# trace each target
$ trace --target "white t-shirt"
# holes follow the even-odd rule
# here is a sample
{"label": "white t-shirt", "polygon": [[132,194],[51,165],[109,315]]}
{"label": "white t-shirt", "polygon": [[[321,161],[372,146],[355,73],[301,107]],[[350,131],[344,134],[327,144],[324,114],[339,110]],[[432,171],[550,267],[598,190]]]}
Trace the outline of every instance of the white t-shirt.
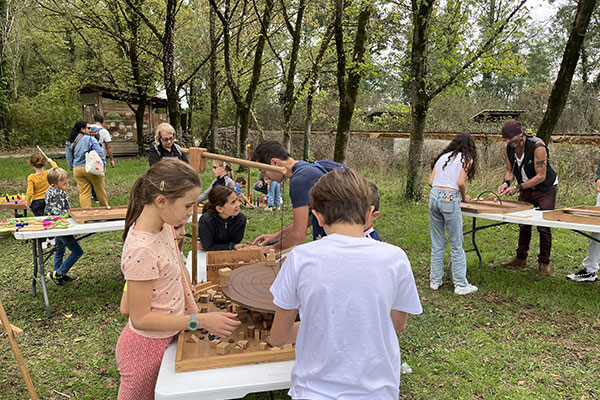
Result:
{"label": "white t-shirt", "polygon": [[102,147],[105,155],[107,156],[105,143],[111,142],[112,140],[110,134],[108,130],[102,127],[98,132],[99,136],[99,143]]}
{"label": "white t-shirt", "polygon": [[462,153],[457,153],[448,163],[443,169],[443,167],[449,157],[453,153],[449,152],[442,155],[435,164],[435,173],[432,186],[441,187],[449,187],[458,190],[458,178],[463,167],[462,162]]}
{"label": "white t-shirt", "polygon": [[403,250],[392,245],[363,237],[359,238],[333,234],[319,240],[298,246],[289,254],[270,290],[274,297],[274,304],[283,309],[299,309],[301,322],[296,344],[296,359],[292,372],[292,385],[288,395],[298,399],[397,399],[399,394],[400,372],[400,356],[398,340],[390,315],[392,309],[420,315],[422,310],[409,260]]}

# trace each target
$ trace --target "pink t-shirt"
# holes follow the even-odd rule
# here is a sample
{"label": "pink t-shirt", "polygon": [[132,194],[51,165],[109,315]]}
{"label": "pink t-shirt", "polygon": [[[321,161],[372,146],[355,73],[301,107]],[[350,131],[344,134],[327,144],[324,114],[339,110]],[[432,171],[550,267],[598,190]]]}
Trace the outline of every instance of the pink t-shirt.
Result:
{"label": "pink t-shirt", "polygon": [[[143,231],[135,231],[133,225],[130,229],[124,244],[121,262],[122,273],[127,281],[153,281],[153,289],[151,304],[151,311],[179,316],[196,312],[197,308],[183,272],[183,266],[177,245],[174,228],[164,223],[162,231],[156,234]],[[154,338],[165,338],[176,335],[179,331],[144,331],[135,329],[131,323],[131,318],[128,323],[133,331],[145,337]]]}

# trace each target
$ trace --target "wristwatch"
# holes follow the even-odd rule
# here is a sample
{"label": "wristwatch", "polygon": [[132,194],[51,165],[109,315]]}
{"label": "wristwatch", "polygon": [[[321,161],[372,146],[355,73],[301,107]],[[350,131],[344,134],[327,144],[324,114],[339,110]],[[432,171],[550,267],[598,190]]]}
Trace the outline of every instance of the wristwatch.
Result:
{"label": "wristwatch", "polygon": [[515,186],[516,193],[520,193],[522,189],[522,188],[521,184],[519,184]]}
{"label": "wristwatch", "polygon": [[195,313],[194,313],[190,315],[190,318],[188,322],[188,330],[191,331],[195,331],[198,329],[199,325],[199,323],[197,317]]}

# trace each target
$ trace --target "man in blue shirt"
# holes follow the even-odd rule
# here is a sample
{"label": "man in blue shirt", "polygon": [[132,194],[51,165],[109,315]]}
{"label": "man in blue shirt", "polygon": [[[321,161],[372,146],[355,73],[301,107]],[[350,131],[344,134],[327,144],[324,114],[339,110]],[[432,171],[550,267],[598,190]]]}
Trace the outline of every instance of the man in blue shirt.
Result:
{"label": "man in blue shirt", "polygon": [[[270,234],[263,234],[256,238],[253,243],[262,247],[265,253],[270,249],[287,249],[305,241],[307,228],[311,225],[309,192],[319,178],[332,169],[341,168],[347,168],[342,164],[327,160],[322,160],[314,163],[310,163],[293,159],[281,144],[273,140],[265,140],[258,145],[252,155],[251,159],[258,162],[286,168],[286,174],[270,171],[260,170],[264,178],[279,182],[289,179],[289,193],[293,209],[293,222],[281,230]],[[325,236],[325,232],[314,218],[312,222],[313,230],[313,240],[320,236]]]}

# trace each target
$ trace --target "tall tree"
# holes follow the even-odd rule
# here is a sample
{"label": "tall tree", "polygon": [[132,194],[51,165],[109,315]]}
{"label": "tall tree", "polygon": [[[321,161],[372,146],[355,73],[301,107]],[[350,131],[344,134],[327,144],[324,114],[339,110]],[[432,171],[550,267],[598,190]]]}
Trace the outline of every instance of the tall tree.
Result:
{"label": "tall tree", "polygon": [[244,156],[241,153],[242,149],[246,149],[250,119],[251,117],[250,112],[257,93],[258,86],[260,82],[261,71],[263,64],[263,53],[269,31],[274,3],[273,0],[265,0],[262,15],[260,15],[257,7],[254,8],[260,24],[260,29],[256,43],[253,60],[251,77],[244,95],[240,86],[236,81],[233,70],[232,63],[231,23],[236,5],[232,8],[230,0],[225,0],[222,11],[214,0],[210,0],[210,3],[217,15],[223,27],[223,53],[226,79],[236,106],[240,126],[236,149],[236,157]]}
{"label": "tall tree", "polygon": [[428,46],[434,40],[430,38],[436,4],[436,0],[411,0],[413,27],[411,57],[410,85],[411,101],[411,116],[412,126],[407,167],[407,179],[405,193],[405,197],[410,200],[419,200],[422,192],[421,181],[422,158],[425,126],[429,105],[435,97],[465,77],[466,73],[472,69],[483,56],[491,57],[501,35],[512,19],[522,8],[527,0],[519,0],[512,10],[508,9],[507,13],[503,19],[495,24],[495,29],[482,36],[480,44],[473,49],[467,48],[463,55],[454,51],[459,47],[467,47],[467,43],[458,43],[459,40],[465,40],[462,36],[467,34],[463,31],[467,25],[470,10],[468,4],[459,2],[447,2],[439,17],[452,21],[452,25],[436,26],[442,32],[441,43],[435,43],[438,51],[435,61],[446,66],[438,76],[434,77],[428,76],[428,67],[433,57]]}
{"label": "tall tree", "polygon": [[347,64],[344,42],[343,22],[345,14],[344,0],[335,0],[335,22],[334,33],[337,56],[337,82],[339,97],[339,110],[334,151],[334,161],[345,162],[347,146],[349,132],[360,82],[365,70],[364,65],[366,49],[368,24],[373,8],[372,2],[368,0],[360,3],[357,20],[357,25],[354,42],[351,63]]}
{"label": "tall tree", "polygon": [[537,131],[537,136],[547,143],[550,141],[552,133],[564,109],[569,93],[574,72],[578,63],[579,57],[590,21],[592,15],[597,4],[597,0],[579,0],[565,49],[559,72],[548,101],[548,105],[545,112],[541,123]]}

